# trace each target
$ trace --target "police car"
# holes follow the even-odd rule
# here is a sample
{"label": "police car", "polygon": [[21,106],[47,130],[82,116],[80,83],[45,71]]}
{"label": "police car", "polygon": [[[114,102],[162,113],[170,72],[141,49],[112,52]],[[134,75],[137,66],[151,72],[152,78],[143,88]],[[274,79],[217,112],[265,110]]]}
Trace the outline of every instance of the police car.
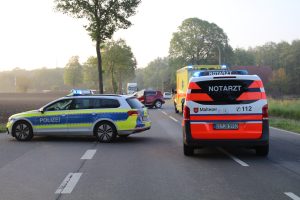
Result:
{"label": "police car", "polygon": [[184,117],[182,124],[183,128],[183,146],[184,154],[188,156],[193,155],[195,148],[206,146],[230,146],[234,145],[254,148],[257,155],[266,156],[269,150],[269,134],[268,111],[268,106],[265,91],[261,79],[256,75],[248,75],[246,71],[231,71],[217,70],[215,71],[201,71],[190,79],[185,101],[183,113]]}
{"label": "police car", "polygon": [[144,131],[150,129],[151,123],[147,110],[135,97],[123,95],[93,95],[89,90],[72,90],[71,94],[49,103],[38,110],[29,111],[13,115],[8,119],[7,128],[8,133],[20,141],[26,141],[31,140],[33,136],[38,135],[93,135],[97,137],[100,142],[110,142],[114,140],[116,136],[125,137],[131,134]]}

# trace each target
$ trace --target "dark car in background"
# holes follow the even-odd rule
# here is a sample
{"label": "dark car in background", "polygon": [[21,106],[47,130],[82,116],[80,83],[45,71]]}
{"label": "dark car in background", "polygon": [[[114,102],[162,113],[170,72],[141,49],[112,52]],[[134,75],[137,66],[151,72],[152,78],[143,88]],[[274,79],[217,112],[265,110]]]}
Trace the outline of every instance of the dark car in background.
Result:
{"label": "dark car in background", "polygon": [[161,91],[151,90],[142,90],[138,92],[135,95],[141,103],[142,103],[146,106],[152,108],[152,107],[161,108],[164,103],[165,103],[163,95]]}

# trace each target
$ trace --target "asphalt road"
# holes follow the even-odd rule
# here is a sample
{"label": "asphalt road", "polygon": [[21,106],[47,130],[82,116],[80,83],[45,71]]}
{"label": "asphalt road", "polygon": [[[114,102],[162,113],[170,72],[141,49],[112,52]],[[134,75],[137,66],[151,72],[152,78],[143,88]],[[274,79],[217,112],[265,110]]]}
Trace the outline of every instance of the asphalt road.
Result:
{"label": "asphalt road", "polygon": [[5,134],[0,134],[0,200],[20,199],[25,200],[33,200],[60,199],[64,200],[103,199],[114,199],[118,200],[127,199],[133,200],[150,199],[236,199],[295,199],[300,200],[300,135],[279,130],[271,129],[270,148],[270,155],[266,158],[257,157],[252,150],[236,148],[229,149],[217,148],[208,148],[197,150],[197,154],[193,157],[184,157],[182,149],[182,139],[180,122],[181,116],[174,113],[172,105],[169,103],[160,110],[151,109],[150,113],[153,124],[151,130],[131,136],[125,139],[118,139],[115,143],[107,144],[97,143],[94,138],[78,137],[37,137],[29,142],[18,142]]}

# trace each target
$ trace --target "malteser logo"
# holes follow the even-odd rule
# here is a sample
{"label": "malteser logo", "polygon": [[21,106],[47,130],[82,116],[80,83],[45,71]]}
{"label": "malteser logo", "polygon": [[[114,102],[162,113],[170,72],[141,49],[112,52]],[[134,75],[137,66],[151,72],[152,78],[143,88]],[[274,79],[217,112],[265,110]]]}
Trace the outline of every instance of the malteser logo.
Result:
{"label": "malteser logo", "polygon": [[230,92],[234,91],[238,92],[241,91],[241,87],[243,86],[240,85],[234,85],[230,86],[209,86],[209,89],[208,87],[209,92]]}
{"label": "malteser logo", "polygon": [[217,108],[213,108],[203,107],[201,108],[200,106],[200,111],[210,112],[213,111],[217,111]]}

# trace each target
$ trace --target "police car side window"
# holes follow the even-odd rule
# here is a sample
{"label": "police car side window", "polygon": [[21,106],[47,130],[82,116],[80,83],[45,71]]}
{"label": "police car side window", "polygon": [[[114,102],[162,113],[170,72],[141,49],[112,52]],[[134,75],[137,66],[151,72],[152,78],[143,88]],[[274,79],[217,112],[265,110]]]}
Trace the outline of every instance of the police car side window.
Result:
{"label": "police car side window", "polygon": [[92,103],[92,99],[78,98],[79,99],[74,99],[74,100],[70,109],[74,110],[87,109],[92,109],[93,107]]}
{"label": "police car side window", "polygon": [[72,99],[63,99],[65,100],[61,100],[54,103],[45,108],[45,111],[54,111],[63,110],[67,110],[69,109],[72,102]]}
{"label": "police car side window", "polygon": [[104,99],[94,99],[94,106],[92,107],[97,108],[116,108],[120,107],[120,104],[118,100],[114,99],[110,99],[104,98],[106,99],[102,98]]}

